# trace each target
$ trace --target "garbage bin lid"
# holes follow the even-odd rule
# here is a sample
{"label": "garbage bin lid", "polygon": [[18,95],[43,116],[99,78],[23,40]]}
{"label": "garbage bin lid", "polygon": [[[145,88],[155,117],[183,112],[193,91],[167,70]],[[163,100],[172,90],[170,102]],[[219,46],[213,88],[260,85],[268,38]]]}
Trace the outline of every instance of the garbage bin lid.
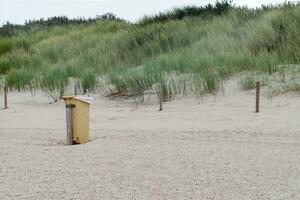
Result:
{"label": "garbage bin lid", "polygon": [[84,102],[88,104],[91,104],[93,100],[93,97],[75,97],[75,100],[78,100]]}
{"label": "garbage bin lid", "polygon": [[74,99],[74,96],[63,96],[62,98],[65,100],[69,100],[72,99],[70,100]]}

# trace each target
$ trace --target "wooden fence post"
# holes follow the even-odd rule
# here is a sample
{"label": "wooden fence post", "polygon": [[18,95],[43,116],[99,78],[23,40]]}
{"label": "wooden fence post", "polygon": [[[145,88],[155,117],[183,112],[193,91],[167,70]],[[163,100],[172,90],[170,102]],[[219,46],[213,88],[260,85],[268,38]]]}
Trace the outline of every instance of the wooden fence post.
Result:
{"label": "wooden fence post", "polygon": [[74,93],[76,97],[77,94],[77,86],[75,84],[74,89]]}
{"label": "wooden fence post", "polygon": [[72,145],[73,143],[73,123],[72,114],[72,110],[74,107],[74,105],[72,104],[67,104],[66,107],[66,126],[67,130],[66,141],[66,145]]}
{"label": "wooden fence post", "polygon": [[7,95],[8,90],[6,86],[4,88],[4,109],[7,109],[8,108]]}
{"label": "wooden fence post", "polygon": [[159,111],[163,111],[163,102],[162,97],[159,97]]}
{"label": "wooden fence post", "polygon": [[260,82],[256,82],[256,113],[259,113],[260,107]]}

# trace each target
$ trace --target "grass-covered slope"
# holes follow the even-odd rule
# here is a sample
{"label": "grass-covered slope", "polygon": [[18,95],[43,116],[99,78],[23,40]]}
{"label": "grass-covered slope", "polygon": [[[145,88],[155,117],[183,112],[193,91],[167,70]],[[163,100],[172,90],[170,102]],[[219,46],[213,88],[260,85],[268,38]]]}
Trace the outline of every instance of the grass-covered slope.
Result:
{"label": "grass-covered slope", "polygon": [[32,26],[27,30],[20,29],[9,37],[0,37],[0,72],[6,85],[11,89],[24,90],[33,90],[39,87],[49,94],[59,97],[64,94],[69,83],[74,80],[82,92],[90,92],[99,87],[106,88],[110,95],[142,95],[147,90],[152,90],[165,100],[170,100],[177,94],[191,91],[198,95],[209,92],[214,93],[219,89],[223,80],[237,73],[248,71],[263,73],[270,75],[281,70],[280,65],[285,64],[300,64],[300,5],[287,4],[276,7],[266,7],[256,10],[233,7],[225,2],[224,3],[199,8],[195,7],[188,7],[152,17],[147,17],[137,24],[128,23],[120,20],[110,21],[96,21],[86,23],[46,26]]}

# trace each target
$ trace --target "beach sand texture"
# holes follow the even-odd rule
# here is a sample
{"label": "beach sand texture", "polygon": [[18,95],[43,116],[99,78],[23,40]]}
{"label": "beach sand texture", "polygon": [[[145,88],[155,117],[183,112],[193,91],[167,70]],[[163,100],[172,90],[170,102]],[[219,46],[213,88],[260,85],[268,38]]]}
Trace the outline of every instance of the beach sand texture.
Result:
{"label": "beach sand texture", "polygon": [[[229,199],[276,199],[295,200],[300,198],[300,98],[296,95],[285,95],[269,98],[263,96],[261,100],[261,110],[259,114],[254,113],[255,107],[255,98],[254,91],[246,92],[239,91],[233,92],[228,91],[215,97],[204,97],[199,103],[193,98],[179,98],[164,104],[164,112],[158,112],[158,105],[154,97],[139,106],[139,110],[134,110],[130,100],[109,100],[100,95],[95,95],[90,114],[90,143],[72,146],[65,146],[65,109],[63,100],[50,105],[47,96],[39,92],[32,98],[29,93],[9,93],[9,110],[0,110],[0,199],[181,199]],[[3,92],[0,96],[3,100]]]}

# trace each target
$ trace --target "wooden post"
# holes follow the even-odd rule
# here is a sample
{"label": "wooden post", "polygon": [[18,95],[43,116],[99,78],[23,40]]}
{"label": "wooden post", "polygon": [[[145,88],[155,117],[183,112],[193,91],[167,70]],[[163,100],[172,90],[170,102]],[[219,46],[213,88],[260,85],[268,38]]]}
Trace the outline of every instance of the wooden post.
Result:
{"label": "wooden post", "polygon": [[7,109],[8,108],[7,95],[8,90],[6,86],[4,88],[4,109]]}
{"label": "wooden post", "polygon": [[72,110],[74,107],[74,105],[73,104],[70,104],[66,105],[66,126],[67,130],[66,141],[66,145],[72,145],[73,143],[73,123],[72,114]]}
{"label": "wooden post", "polygon": [[256,82],[256,113],[259,113],[260,103],[260,82]]}
{"label": "wooden post", "polygon": [[162,97],[159,97],[159,111],[163,111],[163,102]]}
{"label": "wooden post", "polygon": [[77,95],[77,86],[75,84],[74,89],[74,94]]}

